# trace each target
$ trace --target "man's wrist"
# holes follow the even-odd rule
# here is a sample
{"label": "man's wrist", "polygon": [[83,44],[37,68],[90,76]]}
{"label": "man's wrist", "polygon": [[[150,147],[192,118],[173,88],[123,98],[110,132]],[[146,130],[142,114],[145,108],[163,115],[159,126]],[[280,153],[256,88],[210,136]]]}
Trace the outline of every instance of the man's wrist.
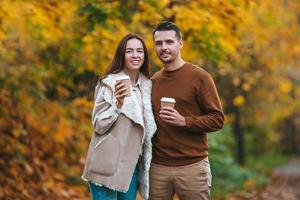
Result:
{"label": "man's wrist", "polygon": [[181,124],[182,127],[186,127],[187,124],[186,119],[187,118],[183,117]]}

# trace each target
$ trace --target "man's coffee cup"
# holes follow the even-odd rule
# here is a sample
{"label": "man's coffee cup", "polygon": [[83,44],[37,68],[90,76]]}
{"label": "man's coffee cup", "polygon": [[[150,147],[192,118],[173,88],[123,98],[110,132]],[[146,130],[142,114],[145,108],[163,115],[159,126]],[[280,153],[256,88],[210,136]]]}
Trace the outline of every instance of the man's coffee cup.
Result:
{"label": "man's coffee cup", "polygon": [[170,107],[174,108],[175,104],[175,102],[176,102],[174,98],[164,97],[162,97],[161,100],[161,109],[164,107]]}

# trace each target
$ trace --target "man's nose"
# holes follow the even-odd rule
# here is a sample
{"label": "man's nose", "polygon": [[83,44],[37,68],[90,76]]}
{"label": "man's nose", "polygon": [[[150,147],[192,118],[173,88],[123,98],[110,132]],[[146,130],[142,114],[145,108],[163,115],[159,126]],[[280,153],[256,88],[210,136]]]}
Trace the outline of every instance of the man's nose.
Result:
{"label": "man's nose", "polygon": [[167,47],[166,43],[163,42],[161,47],[162,49],[166,49]]}

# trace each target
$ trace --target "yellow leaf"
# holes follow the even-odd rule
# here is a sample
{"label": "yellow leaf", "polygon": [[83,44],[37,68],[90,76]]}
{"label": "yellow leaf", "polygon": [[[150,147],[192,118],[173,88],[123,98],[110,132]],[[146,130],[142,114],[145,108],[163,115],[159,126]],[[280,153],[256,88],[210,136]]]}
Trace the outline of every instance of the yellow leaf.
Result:
{"label": "yellow leaf", "polygon": [[296,97],[299,98],[300,98],[300,88],[297,88],[296,91]]}
{"label": "yellow leaf", "polygon": [[233,101],[233,104],[236,106],[240,106],[244,104],[245,102],[245,98],[243,96],[239,95],[240,96],[236,96]]}
{"label": "yellow leaf", "polygon": [[234,86],[236,86],[240,85],[240,79],[237,77],[235,77],[235,79],[234,77],[232,81]]}
{"label": "yellow leaf", "polygon": [[285,94],[287,94],[291,91],[292,87],[292,83],[290,81],[286,80],[284,82],[283,80],[279,87],[280,91]]}
{"label": "yellow leaf", "polygon": [[250,189],[254,188],[256,183],[254,179],[249,179],[244,182],[244,186],[246,189]]}
{"label": "yellow leaf", "polygon": [[247,83],[244,83],[242,86],[242,88],[243,90],[248,92],[249,91],[251,90],[251,85]]}
{"label": "yellow leaf", "polygon": [[68,121],[65,118],[61,117],[59,121],[57,130],[55,134],[54,135],[54,139],[59,143],[63,143],[66,139],[70,138],[73,134],[73,131],[70,126]]}

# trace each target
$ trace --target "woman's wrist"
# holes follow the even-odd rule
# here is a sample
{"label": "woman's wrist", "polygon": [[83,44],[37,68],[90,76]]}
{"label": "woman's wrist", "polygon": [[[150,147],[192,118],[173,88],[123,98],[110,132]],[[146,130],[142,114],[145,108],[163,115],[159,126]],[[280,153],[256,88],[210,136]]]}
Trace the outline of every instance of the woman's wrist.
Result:
{"label": "woman's wrist", "polygon": [[123,104],[119,103],[121,102],[116,101],[116,105],[119,110],[121,108]]}

